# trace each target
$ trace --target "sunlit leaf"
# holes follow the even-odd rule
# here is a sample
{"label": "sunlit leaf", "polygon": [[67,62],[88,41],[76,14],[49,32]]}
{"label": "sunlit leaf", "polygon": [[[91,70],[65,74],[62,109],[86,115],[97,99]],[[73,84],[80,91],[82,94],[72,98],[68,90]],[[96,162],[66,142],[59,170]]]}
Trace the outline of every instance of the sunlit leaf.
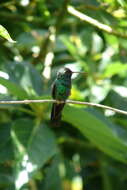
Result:
{"label": "sunlit leaf", "polygon": [[43,90],[43,82],[42,78],[40,74],[30,63],[26,62],[16,63],[18,62],[12,62],[10,63],[5,65],[5,68],[9,75],[10,81],[14,82],[15,83],[22,88],[28,93],[26,94],[33,95],[41,95]]}
{"label": "sunlit leaf", "polygon": [[[15,155],[18,160],[17,159],[16,173],[16,178],[15,178],[17,189],[21,188],[23,184],[27,183],[29,181],[30,175],[32,178],[32,173],[39,169],[41,167],[54,156],[57,152],[57,148],[54,135],[53,134],[50,129],[49,129],[44,125],[35,125],[33,121],[28,119],[19,119],[14,122],[12,126],[12,133],[11,131],[13,141],[16,149]],[[22,182],[21,183],[21,178],[23,171],[24,173],[24,178],[22,178]]]}
{"label": "sunlit leaf", "polygon": [[[57,150],[55,142],[55,138],[53,134],[50,129],[43,125],[38,126],[34,126],[34,124],[32,120],[24,119],[20,119],[13,123],[13,128],[12,128],[15,135],[15,137],[13,135],[14,140],[15,142],[15,138],[17,139],[20,145],[21,144],[23,146],[26,152],[29,156],[30,161],[34,164],[36,164],[37,168],[43,166],[45,162],[55,154]],[[20,151],[20,146],[19,149]]]}
{"label": "sunlit leaf", "polygon": [[7,88],[10,93],[14,95],[14,96],[19,98],[22,99],[28,98],[28,96],[25,90],[20,87],[20,86],[15,83],[14,83],[7,79],[5,79],[1,77],[0,78],[0,83]]}
{"label": "sunlit leaf", "polygon": [[6,29],[1,25],[0,26],[0,36],[1,36],[7,40],[12,43],[13,43],[17,42],[13,40],[10,36],[10,35]]}
{"label": "sunlit leaf", "polygon": [[116,63],[112,63],[107,66],[105,70],[104,75],[106,77],[110,77],[116,74],[119,74],[126,71],[127,69],[127,65],[126,64],[118,63],[120,62]]}

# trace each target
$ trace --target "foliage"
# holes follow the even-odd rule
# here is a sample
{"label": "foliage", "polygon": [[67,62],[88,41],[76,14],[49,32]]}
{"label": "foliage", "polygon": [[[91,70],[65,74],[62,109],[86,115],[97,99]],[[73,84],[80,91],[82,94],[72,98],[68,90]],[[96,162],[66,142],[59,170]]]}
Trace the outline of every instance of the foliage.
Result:
{"label": "foliage", "polygon": [[[56,76],[56,73],[59,68],[65,66],[75,71],[83,71],[87,72],[87,76],[83,75],[74,75],[72,81],[72,90],[70,98],[74,100],[87,101],[103,104],[127,111],[127,79],[126,75],[127,69],[127,35],[126,31],[127,25],[126,19],[127,11],[127,5],[126,1],[122,0],[111,1],[107,0],[71,0],[73,1],[65,0],[55,1],[45,0],[8,0],[0,2],[0,42],[1,46],[0,51],[0,100],[9,100],[42,99],[51,98],[51,85]],[[126,169],[127,159],[127,119],[125,116],[109,111],[75,105],[66,105],[64,109],[60,126],[56,128],[51,125],[50,120],[51,104],[46,103],[44,104],[14,105],[0,105],[0,190],[38,190],[42,189],[47,190],[92,190],[122,190],[126,189],[127,179],[127,173]],[[82,13],[83,19],[80,19],[77,15],[70,12],[72,10],[77,10]]]}

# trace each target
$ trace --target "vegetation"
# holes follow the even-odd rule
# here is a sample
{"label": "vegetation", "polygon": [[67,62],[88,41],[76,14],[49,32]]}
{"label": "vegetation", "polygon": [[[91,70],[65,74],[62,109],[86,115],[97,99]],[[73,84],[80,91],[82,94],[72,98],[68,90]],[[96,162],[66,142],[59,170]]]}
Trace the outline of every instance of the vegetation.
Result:
{"label": "vegetation", "polygon": [[[1,46],[0,51],[0,100],[34,100],[51,99],[51,85],[56,76],[57,71],[61,68],[65,66],[74,71],[78,71],[87,72],[87,76],[78,74],[73,75],[71,95],[69,99],[81,101],[85,101],[102,104],[126,111],[127,111],[127,34],[127,3],[123,0],[52,0],[5,0],[0,2],[0,42]],[[33,103],[29,104],[0,104],[0,190],[7,190],[91,190],[125,190],[127,185],[127,117],[109,110],[79,105],[66,105],[62,114],[62,120],[60,126],[56,128],[51,125],[50,121],[51,103]]]}

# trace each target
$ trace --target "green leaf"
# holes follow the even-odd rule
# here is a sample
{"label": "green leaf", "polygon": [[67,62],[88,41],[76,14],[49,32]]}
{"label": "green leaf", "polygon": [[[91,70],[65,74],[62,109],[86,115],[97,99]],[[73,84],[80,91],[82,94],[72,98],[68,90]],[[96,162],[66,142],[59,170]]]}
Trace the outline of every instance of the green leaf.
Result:
{"label": "green leaf", "polygon": [[42,167],[53,155],[57,153],[57,148],[54,135],[53,134],[49,128],[44,125],[40,125],[36,131],[31,138],[30,144],[29,144],[28,148],[28,152],[30,159],[32,163],[37,165],[38,168]]}
{"label": "green leaf", "polygon": [[[12,126],[12,129],[15,134],[15,136],[22,146],[27,149],[27,148],[29,141],[30,137],[31,137],[34,126],[34,124],[32,120],[28,119],[19,119],[15,121]],[[13,139],[14,141],[16,140],[14,139]]]}
{"label": "green leaf", "polygon": [[21,98],[19,99],[23,99],[28,98],[28,96],[25,90],[21,88],[18,84],[15,83],[10,81],[10,80],[0,77],[0,84],[1,84],[7,88],[10,93],[16,97]]}
{"label": "green leaf", "polygon": [[61,163],[59,162],[61,161],[59,157],[57,156],[55,156],[55,157],[50,165],[46,170],[46,176],[43,183],[43,189],[48,190],[53,189],[57,190],[61,190],[62,189],[62,185],[60,175],[60,168],[59,168]]}
{"label": "green leaf", "polygon": [[9,76],[10,81],[14,82],[15,83],[19,86],[19,85],[30,95],[42,95],[43,84],[42,77],[41,77],[39,72],[33,67],[33,65],[27,62],[22,62],[17,64],[17,62],[12,62],[10,63],[5,65],[5,69]]}
{"label": "green leaf", "polygon": [[[38,168],[42,167],[46,161],[54,155],[57,151],[57,149],[54,135],[53,134],[50,129],[45,126],[46,125],[35,126],[33,121],[32,120],[24,119],[20,119],[16,121],[15,121],[12,128],[14,133],[15,133],[15,136],[19,143],[20,144],[24,147],[29,156],[30,161],[35,164],[36,164]],[[20,150],[20,147],[19,148]]]}
{"label": "green leaf", "polygon": [[0,148],[0,164],[5,162],[7,161],[11,162],[9,161],[14,160],[14,151],[13,146],[11,140],[9,140],[1,147]]}
{"label": "green leaf", "polygon": [[42,76],[40,74],[32,65],[33,64],[25,63],[24,62],[25,74],[24,79],[28,77],[29,82],[29,86],[27,87],[31,86],[31,89],[33,89],[36,95],[42,95],[43,87],[42,89],[43,85]]}
{"label": "green leaf", "polygon": [[1,143],[0,144],[0,148],[5,144],[7,143],[10,138],[10,125],[8,124],[4,124],[0,126],[0,137]]}
{"label": "green leaf", "polygon": [[[13,179],[12,175],[8,175],[7,173],[3,174],[1,171],[0,176],[0,186],[2,187],[3,186],[7,188],[7,189],[11,189],[9,188],[11,187],[13,183]],[[14,185],[13,188],[14,190]]]}
{"label": "green leaf", "polygon": [[103,190],[113,190],[112,185],[110,178],[110,176],[108,174],[108,164],[110,163],[106,162],[108,160],[106,160],[104,155],[101,159],[102,161],[100,163],[100,169],[102,177]]}
{"label": "green leaf", "polygon": [[[15,153],[16,154],[17,162],[16,170],[15,172],[17,184],[20,180],[20,175],[22,171],[24,171],[26,176],[28,175],[29,177],[24,178],[20,184],[19,184],[17,189],[20,189],[23,184],[27,183],[30,177],[32,177],[33,172],[40,168],[50,159],[58,152],[57,147],[54,135],[50,129],[44,125],[35,125],[33,121],[28,119],[19,119],[14,122],[12,126],[12,138],[14,143],[17,150]],[[30,171],[28,168],[29,164],[30,166]]]}
{"label": "green leaf", "polygon": [[115,130],[113,125],[107,120],[106,119],[103,115],[99,114],[99,118],[98,115],[95,115],[86,110],[80,109],[73,107],[66,106],[66,107],[64,110],[64,120],[70,123],[75,127],[96,146],[97,148],[106,153],[115,159],[123,162],[127,163],[127,154],[126,149],[127,151],[127,146],[122,139],[120,139]]}
{"label": "green leaf", "polygon": [[112,77],[114,75],[122,73],[127,71],[127,65],[125,64],[120,63],[122,62],[117,62],[115,63],[110,63],[106,68],[104,73],[104,77]]}
{"label": "green leaf", "polygon": [[108,99],[110,103],[111,103],[113,107],[126,111],[127,111],[127,98],[121,95],[124,95],[126,91],[124,93],[123,89],[117,86],[115,87],[114,85],[114,87],[110,92],[108,95]]}
{"label": "green leaf", "polygon": [[3,163],[4,161],[8,161],[12,159],[13,157],[13,151],[10,135],[10,128],[11,124],[7,123],[9,124],[4,124],[0,125],[0,163]]}
{"label": "green leaf", "polygon": [[10,35],[6,29],[1,25],[0,26],[0,36],[1,36],[7,40],[12,43],[13,43],[17,42],[13,40],[10,36]]}
{"label": "green leaf", "polygon": [[[77,48],[75,44],[71,41],[69,37],[65,35],[62,35],[60,38],[61,41],[63,42],[67,49],[70,53],[75,59],[76,60],[81,60],[81,57],[80,56],[82,51]],[[82,48],[84,52],[81,54],[85,53],[85,46],[84,49]]]}

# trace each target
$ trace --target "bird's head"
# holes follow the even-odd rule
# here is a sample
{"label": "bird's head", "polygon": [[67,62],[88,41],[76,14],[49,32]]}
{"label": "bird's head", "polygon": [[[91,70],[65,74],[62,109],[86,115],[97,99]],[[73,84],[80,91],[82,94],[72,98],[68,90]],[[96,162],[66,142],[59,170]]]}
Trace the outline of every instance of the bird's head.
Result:
{"label": "bird's head", "polygon": [[65,68],[60,69],[57,74],[57,78],[60,79],[66,77],[67,78],[71,78],[73,72],[68,68],[64,67]]}
{"label": "bird's head", "polygon": [[70,79],[73,73],[86,74],[84,75],[88,74],[84,72],[76,72],[72,71],[68,68],[64,67],[65,68],[60,69],[57,74],[57,78],[60,79],[65,79],[63,78]]}

